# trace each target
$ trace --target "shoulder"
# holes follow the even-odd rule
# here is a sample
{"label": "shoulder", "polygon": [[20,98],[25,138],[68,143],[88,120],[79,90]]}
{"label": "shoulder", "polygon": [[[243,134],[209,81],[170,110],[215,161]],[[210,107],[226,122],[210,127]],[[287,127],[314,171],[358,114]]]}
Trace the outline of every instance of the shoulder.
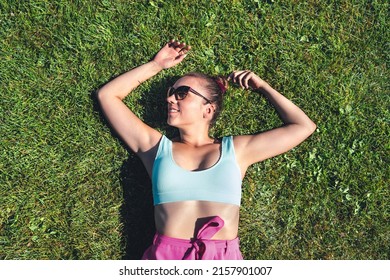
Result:
{"label": "shoulder", "polygon": [[248,156],[248,146],[250,146],[251,138],[252,140],[253,135],[233,135],[235,136],[230,136],[231,142],[235,152],[237,160],[240,162],[245,162],[245,160]]}
{"label": "shoulder", "polygon": [[229,137],[231,142],[234,143],[235,148],[238,149],[239,149],[246,145],[247,142],[250,141],[250,137],[247,135],[234,135],[230,136],[226,136]]}

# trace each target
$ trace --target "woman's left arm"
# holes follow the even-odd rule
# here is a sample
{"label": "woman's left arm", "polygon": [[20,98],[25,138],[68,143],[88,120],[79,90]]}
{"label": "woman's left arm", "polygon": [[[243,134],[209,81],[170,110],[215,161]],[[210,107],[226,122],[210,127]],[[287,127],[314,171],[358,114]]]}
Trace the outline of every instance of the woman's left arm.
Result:
{"label": "woman's left arm", "polygon": [[244,88],[260,92],[267,98],[277,111],[284,124],[282,127],[276,128],[268,131],[253,135],[234,136],[234,140],[237,159],[243,171],[252,164],[256,163],[288,151],[301,143],[315,131],[316,125],[300,108],[273,88],[267,83],[251,71],[235,71],[227,78],[238,84]]}

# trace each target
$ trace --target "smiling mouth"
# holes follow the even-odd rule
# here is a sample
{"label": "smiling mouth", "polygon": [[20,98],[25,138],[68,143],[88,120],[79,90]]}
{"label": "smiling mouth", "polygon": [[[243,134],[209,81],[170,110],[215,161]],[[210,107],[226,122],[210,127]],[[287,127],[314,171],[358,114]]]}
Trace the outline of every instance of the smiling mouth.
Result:
{"label": "smiling mouth", "polygon": [[167,111],[170,113],[176,113],[181,111],[178,109],[171,108]]}

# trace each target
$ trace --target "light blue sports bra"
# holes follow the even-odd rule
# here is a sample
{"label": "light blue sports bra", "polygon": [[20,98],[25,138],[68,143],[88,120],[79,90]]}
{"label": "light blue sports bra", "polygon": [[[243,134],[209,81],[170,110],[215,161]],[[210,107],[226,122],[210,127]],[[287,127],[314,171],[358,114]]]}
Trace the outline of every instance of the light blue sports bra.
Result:
{"label": "light blue sports bra", "polygon": [[152,172],[152,185],[154,205],[172,202],[194,200],[218,202],[233,204],[240,206],[241,198],[241,187],[242,183],[240,170],[235,157],[233,136],[223,137],[222,142],[222,152],[220,158],[216,164],[207,169],[199,171],[189,171],[177,165],[174,160],[172,154],[172,141],[166,137],[162,136],[155,159]]}

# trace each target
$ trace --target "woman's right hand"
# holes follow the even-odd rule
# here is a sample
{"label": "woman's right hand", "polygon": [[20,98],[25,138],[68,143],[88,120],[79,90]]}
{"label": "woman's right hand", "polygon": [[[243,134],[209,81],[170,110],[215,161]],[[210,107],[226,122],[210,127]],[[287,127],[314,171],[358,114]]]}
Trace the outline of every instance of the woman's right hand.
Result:
{"label": "woman's right hand", "polygon": [[178,64],[186,57],[187,53],[191,48],[191,46],[185,44],[174,40],[170,40],[156,55],[153,59],[153,61],[159,65],[162,69],[165,69],[170,68]]}

